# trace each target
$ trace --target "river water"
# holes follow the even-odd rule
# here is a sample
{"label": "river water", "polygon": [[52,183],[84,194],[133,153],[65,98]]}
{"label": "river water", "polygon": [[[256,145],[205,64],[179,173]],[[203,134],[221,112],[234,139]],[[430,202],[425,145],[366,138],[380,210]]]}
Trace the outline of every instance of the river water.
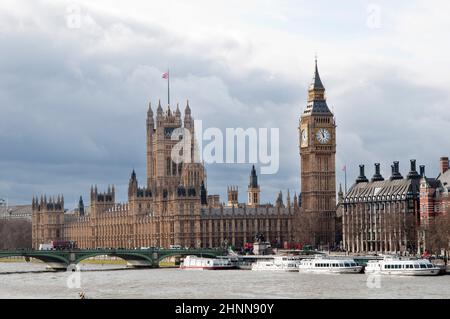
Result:
{"label": "river water", "polygon": [[246,270],[204,271],[182,270],[173,268],[169,269],[125,269],[121,266],[82,265],[79,272],[45,272],[45,265],[36,263],[0,263],[0,298],[78,298],[79,292],[84,291],[87,298],[231,298],[393,298],[450,298],[450,275],[431,277],[408,277],[368,276],[364,274],[335,275],[265,272],[257,272]]}

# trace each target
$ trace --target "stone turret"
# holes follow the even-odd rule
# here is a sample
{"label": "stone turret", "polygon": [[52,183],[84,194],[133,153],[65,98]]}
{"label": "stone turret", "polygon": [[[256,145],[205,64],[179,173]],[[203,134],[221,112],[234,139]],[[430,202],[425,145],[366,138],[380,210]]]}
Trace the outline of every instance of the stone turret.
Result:
{"label": "stone turret", "polygon": [[238,205],[238,187],[236,186],[228,186],[227,190],[228,198],[228,206],[233,206]]}
{"label": "stone turret", "polygon": [[248,195],[248,205],[254,207],[259,205],[260,203],[260,186],[259,188],[256,172],[255,167],[253,164],[252,169],[250,175],[248,189],[247,191]]}

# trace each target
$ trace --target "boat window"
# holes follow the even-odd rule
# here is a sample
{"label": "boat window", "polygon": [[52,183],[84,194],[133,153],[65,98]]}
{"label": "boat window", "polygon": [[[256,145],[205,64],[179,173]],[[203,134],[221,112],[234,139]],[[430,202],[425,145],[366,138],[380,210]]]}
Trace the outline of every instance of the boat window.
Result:
{"label": "boat window", "polygon": [[340,263],[339,265],[340,267],[344,267],[344,263]]}
{"label": "boat window", "polygon": [[345,267],[350,267],[350,264],[349,263],[345,263]]}
{"label": "boat window", "polygon": [[428,267],[424,264],[420,264],[420,268],[426,268]]}
{"label": "boat window", "polygon": [[335,263],[334,262],[333,267],[339,267],[339,265]]}
{"label": "boat window", "polygon": [[419,264],[414,264],[414,268],[419,268]]}
{"label": "boat window", "polygon": [[427,268],[433,268],[433,265],[431,264],[427,264]]}
{"label": "boat window", "polygon": [[352,268],[353,267],[357,266],[357,264],[355,263],[351,263]]}

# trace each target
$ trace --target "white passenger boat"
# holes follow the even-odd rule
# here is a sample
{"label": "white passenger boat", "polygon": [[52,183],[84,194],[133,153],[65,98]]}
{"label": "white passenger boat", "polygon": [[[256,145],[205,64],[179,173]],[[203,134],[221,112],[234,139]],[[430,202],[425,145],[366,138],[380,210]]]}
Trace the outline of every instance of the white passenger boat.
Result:
{"label": "white passenger boat", "polygon": [[429,260],[425,259],[415,259],[396,257],[386,257],[382,260],[374,261],[369,261],[365,269],[366,274],[398,275],[413,276],[434,275],[438,275],[442,269],[432,264]]}
{"label": "white passenger boat", "polygon": [[194,256],[186,256],[180,266],[181,269],[200,270],[222,270],[231,269],[235,268],[235,266],[230,259],[223,258],[221,259],[210,258],[206,258]]}
{"label": "white passenger boat", "polygon": [[360,273],[362,270],[362,266],[358,265],[353,259],[339,259],[335,258],[318,256],[319,257],[308,259],[303,259],[299,266],[299,272],[318,273],[330,273],[353,274]]}
{"label": "white passenger boat", "polygon": [[275,256],[268,260],[259,260],[252,264],[252,271],[281,271],[294,272],[298,271],[298,266],[300,262],[300,258],[293,256]]}

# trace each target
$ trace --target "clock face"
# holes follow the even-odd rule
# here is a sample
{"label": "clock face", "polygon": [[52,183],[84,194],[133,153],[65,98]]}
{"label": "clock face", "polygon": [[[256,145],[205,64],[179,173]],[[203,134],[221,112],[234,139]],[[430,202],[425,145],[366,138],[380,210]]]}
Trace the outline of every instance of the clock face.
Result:
{"label": "clock face", "polygon": [[301,144],[303,145],[307,145],[308,139],[308,134],[306,129],[303,129],[301,132]]}
{"label": "clock face", "polygon": [[304,130],[302,130],[301,135],[302,141],[305,142],[307,141],[307,132],[304,128]]}
{"label": "clock face", "polygon": [[300,130],[300,146],[303,147],[307,147],[308,145],[309,134],[308,133],[308,126],[304,124],[302,124]]}
{"label": "clock face", "polygon": [[330,140],[331,136],[330,132],[326,129],[324,128],[322,128],[318,130],[316,134],[316,137],[319,142],[319,143],[324,144],[328,143]]}

